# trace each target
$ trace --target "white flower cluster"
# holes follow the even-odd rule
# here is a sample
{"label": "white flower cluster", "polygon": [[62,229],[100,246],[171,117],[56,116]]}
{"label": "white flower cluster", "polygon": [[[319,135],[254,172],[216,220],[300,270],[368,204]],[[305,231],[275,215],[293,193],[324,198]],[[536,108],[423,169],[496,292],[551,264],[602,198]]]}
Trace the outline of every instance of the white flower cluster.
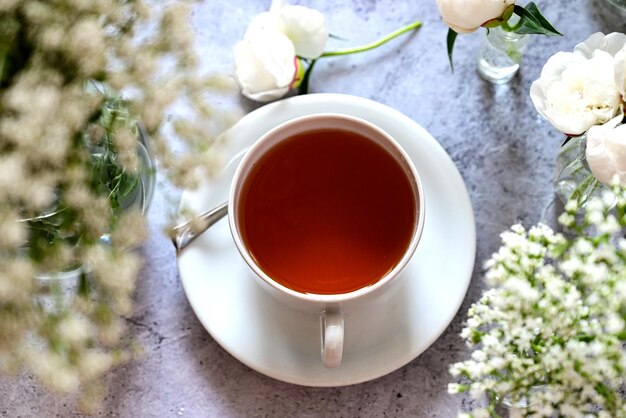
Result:
{"label": "white flower cluster", "polygon": [[624,112],[626,97],[626,35],[619,33],[604,34],[596,33],[575,47],[573,52],[559,52],[549,58],[542,70],[540,78],[531,85],[530,95],[537,111],[557,129],[568,136],[587,134],[586,151],[586,158],[592,173],[602,184],[609,185],[614,176],[618,176],[622,183],[626,185],[626,126],[624,122]]}
{"label": "white flower cluster", "polygon": [[[132,294],[141,264],[137,254],[127,251],[146,237],[145,219],[139,211],[115,212],[110,194],[100,192],[90,147],[102,141],[103,96],[88,85],[94,81],[126,96],[130,113],[141,122],[150,136],[157,158],[177,185],[194,185],[198,167],[206,167],[212,157],[207,151],[216,132],[215,110],[206,103],[205,93],[216,88],[216,81],[196,72],[197,59],[192,48],[193,38],[188,19],[188,3],[149,7],[143,0],[59,0],[55,2],[0,0],[0,197],[0,372],[12,372],[27,366],[47,387],[68,393],[82,385],[86,402],[102,392],[97,389],[97,377],[131,354],[123,340],[125,316],[132,313]],[[119,128],[109,138],[115,151],[114,159],[123,173],[136,170],[137,133],[131,127],[113,124]],[[60,288],[63,280],[35,280],[42,274],[61,270],[82,265],[86,271],[72,287],[69,298],[46,304],[45,290]],[[165,137],[160,133],[168,108],[178,100],[185,100],[188,111],[185,120],[176,120],[171,124],[178,135]],[[169,139],[184,139],[191,153],[175,159]],[[37,227],[24,220],[38,218]],[[110,245],[100,238],[110,236]]]}
{"label": "white flower cluster", "polygon": [[577,215],[578,207],[574,202],[569,203],[559,221],[574,234],[568,238],[541,224],[526,230],[518,224],[502,234],[502,247],[486,263],[486,280],[490,288],[469,310],[467,323],[461,335],[473,349],[470,360],[451,365],[450,372],[460,380],[448,386],[451,393],[469,392],[474,399],[489,401],[464,416],[497,416],[497,406],[502,403],[528,405],[518,411],[525,417],[626,417],[626,399],[624,395],[623,379],[626,374],[626,284],[626,190],[615,186],[612,192],[607,191],[603,197],[589,201],[584,208],[584,215]]}

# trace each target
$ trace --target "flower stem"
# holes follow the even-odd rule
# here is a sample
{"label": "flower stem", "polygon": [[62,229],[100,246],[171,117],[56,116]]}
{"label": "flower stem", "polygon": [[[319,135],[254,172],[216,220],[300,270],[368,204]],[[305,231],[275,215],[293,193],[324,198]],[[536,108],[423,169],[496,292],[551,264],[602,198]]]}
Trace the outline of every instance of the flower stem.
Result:
{"label": "flower stem", "polygon": [[575,199],[580,206],[584,205],[591,196],[595,190],[599,185],[598,180],[590,173],[585,178],[571,194],[570,199]]}
{"label": "flower stem", "polygon": [[313,59],[310,63],[305,73],[301,84],[298,88],[298,94],[308,94],[310,77],[314,66],[317,61],[316,59]]}
{"label": "flower stem", "polygon": [[408,25],[395,31],[380,39],[371,43],[357,47],[334,51],[323,52],[319,58],[345,55],[363,52],[368,51],[374,49],[399,36],[405,33],[418,28],[421,27],[422,23],[421,21],[416,21]]}
{"label": "flower stem", "polygon": [[516,24],[512,25],[509,25],[508,22],[504,22],[501,26],[503,30],[510,32],[515,32],[521,27],[523,23],[522,20],[519,20]]}
{"label": "flower stem", "polygon": [[0,84],[1,86],[4,78],[5,69],[9,66],[7,64],[8,60],[7,55],[8,57],[8,47],[0,47]]}

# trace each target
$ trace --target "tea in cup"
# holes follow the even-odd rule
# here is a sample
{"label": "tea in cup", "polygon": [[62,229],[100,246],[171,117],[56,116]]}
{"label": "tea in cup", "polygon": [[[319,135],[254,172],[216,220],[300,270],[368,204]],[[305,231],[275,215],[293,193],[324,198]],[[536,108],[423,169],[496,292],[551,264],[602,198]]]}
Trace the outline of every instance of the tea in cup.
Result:
{"label": "tea in cup", "polygon": [[387,289],[410,259],[420,239],[424,221],[424,203],[420,179],[409,157],[393,138],[376,126],[359,118],[338,114],[315,114],[292,119],[269,131],[252,145],[240,163],[233,179],[229,197],[229,225],[237,248],[262,285],[281,301],[299,309],[319,312],[321,320],[321,348],[323,365],[336,368],[341,363],[344,339],[344,311],[379,295]]}

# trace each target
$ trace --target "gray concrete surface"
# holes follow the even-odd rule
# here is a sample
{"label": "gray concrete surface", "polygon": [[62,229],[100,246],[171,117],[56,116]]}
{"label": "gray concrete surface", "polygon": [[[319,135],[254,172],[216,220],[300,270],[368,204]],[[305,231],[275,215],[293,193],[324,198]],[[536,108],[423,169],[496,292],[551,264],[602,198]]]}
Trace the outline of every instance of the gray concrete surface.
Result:
{"label": "gray concrete surface", "polygon": [[[298,0],[302,4],[325,12],[331,32],[349,41],[333,41],[333,48],[367,43],[418,18],[425,23],[419,31],[364,54],[329,59],[319,62],[311,82],[311,91],[344,93],[374,99],[406,114],[431,132],[453,158],[466,182],[475,211],[477,231],[477,257],[472,282],[461,309],[448,329],[427,351],[402,368],[374,381],[341,388],[307,388],[276,381],[248,368],[227,353],[206,332],[191,310],[179,281],[173,248],[160,231],[177,193],[157,194],[150,212],[151,236],[142,251],[147,261],[136,294],[135,315],[128,320],[130,333],[146,350],[144,358],[113,371],[107,378],[110,390],[100,416],[139,417],[452,417],[469,399],[447,394],[448,364],[465,358],[468,352],[459,336],[468,306],[478,298],[483,288],[481,264],[499,245],[499,233],[517,221],[530,225],[542,220],[554,225],[556,209],[551,181],[555,157],[563,138],[534,111],[527,91],[549,56],[560,50],[570,50],[594,31],[610,31],[597,12],[594,0],[538,0],[539,6],[565,37],[534,37],[527,48],[520,73],[508,85],[494,86],[480,79],[476,72],[476,53],[484,31],[457,38],[454,73],[450,73],[445,48],[446,26],[441,22],[434,0]],[[232,71],[231,47],[242,35],[250,18],[268,8],[270,0],[207,0],[197,6],[193,20],[199,35],[199,46],[207,67],[222,71]],[[53,397],[41,389],[29,376],[0,379],[0,417],[78,417],[71,399]],[[238,104],[249,111],[258,105],[237,97]]]}

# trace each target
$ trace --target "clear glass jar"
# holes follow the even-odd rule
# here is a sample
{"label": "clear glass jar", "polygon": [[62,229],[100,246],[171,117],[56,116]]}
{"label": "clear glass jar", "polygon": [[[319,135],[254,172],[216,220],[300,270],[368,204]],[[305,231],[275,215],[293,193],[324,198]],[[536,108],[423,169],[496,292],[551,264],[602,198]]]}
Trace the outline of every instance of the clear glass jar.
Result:
{"label": "clear glass jar", "polygon": [[577,199],[581,206],[591,197],[600,195],[606,187],[593,176],[586,161],[586,135],[581,135],[570,139],[566,144],[562,146],[556,159],[556,172],[553,184],[555,192],[560,201],[564,204],[570,199]]}
{"label": "clear glass jar", "polygon": [[[139,123],[136,130],[137,136],[136,148],[138,163],[136,171],[128,174],[131,185],[125,193],[117,200],[118,206],[112,209],[111,219],[126,211],[137,210],[146,215],[151,203],[154,192],[156,175],[156,167],[151,149],[150,138]],[[25,217],[19,220],[30,230],[31,238],[33,232],[37,231],[35,245],[32,240],[28,242],[19,250],[26,258],[33,249],[39,251],[61,243],[73,251],[80,246],[80,236],[75,233],[64,230],[63,225],[67,224],[66,208],[57,200],[50,208],[37,216]],[[64,282],[75,281],[85,269],[66,260],[59,260],[60,265],[46,272],[39,272],[36,278],[43,282],[63,278]],[[92,159],[91,171],[102,158],[104,148],[96,146],[89,146]],[[105,244],[110,242],[110,234],[106,233],[100,236],[100,241]],[[109,171],[104,181],[113,180],[112,176],[117,175],[117,171],[110,175]]]}
{"label": "clear glass jar", "polygon": [[501,26],[487,30],[479,51],[477,69],[480,76],[484,79],[495,84],[502,84],[511,80],[518,70],[521,62],[524,50],[529,40],[529,36],[524,34],[519,34],[504,30]]}

